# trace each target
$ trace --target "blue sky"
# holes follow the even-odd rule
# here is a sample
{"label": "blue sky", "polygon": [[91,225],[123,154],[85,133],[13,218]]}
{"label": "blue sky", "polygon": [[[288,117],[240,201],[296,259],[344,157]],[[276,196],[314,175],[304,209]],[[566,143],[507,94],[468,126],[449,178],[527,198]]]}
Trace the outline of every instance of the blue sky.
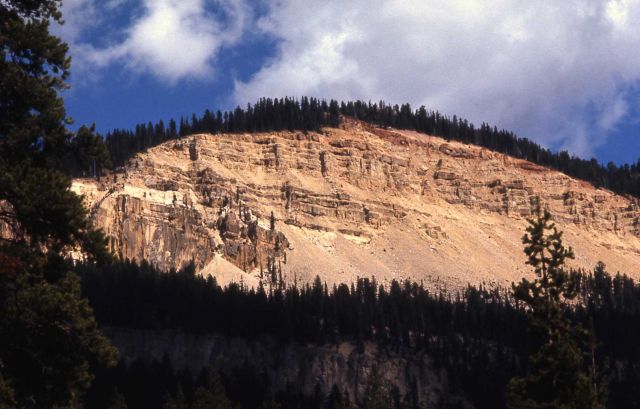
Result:
{"label": "blue sky", "polygon": [[408,102],[468,118],[476,123],[485,121],[517,132],[553,149],[566,149],[585,157],[596,156],[601,162],[635,162],[640,156],[640,32],[640,0],[515,1],[435,0],[428,1],[314,0],[244,1],[240,0],[64,0],[65,25],[55,29],[69,44],[73,60],[70,90],[64,93],[69,114],[80,124],[95,122],[101,133],[113,128],[131,128],[137,123],[201,113],[205,108],[226,109],[252,102],[260,96],[280,97],[305,95],[339,99],[384,100],[395,103]]}

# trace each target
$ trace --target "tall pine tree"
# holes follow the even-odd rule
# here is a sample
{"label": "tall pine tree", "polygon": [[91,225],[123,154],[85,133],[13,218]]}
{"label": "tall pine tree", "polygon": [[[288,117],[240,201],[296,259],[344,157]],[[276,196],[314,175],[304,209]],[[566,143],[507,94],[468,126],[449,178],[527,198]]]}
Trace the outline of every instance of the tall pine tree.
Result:
{"label": "tall pine tree", "polygon": [[231,403],[226,395],[225,389],[218,373],[215,369],[210,367],[206,371],[202,380],[202,385],[195,391],[193,400],[192,409],[231,409],[232,407]]}
{"label": "tall pine tree", "polygon": [[571,302],[577,295],[578,283],[565,269],[565,261],[574,257],[572,249],[563,247],[562,232],[557,229],[549,212],[536,206],[535,219],[530,220],[523,239],[524,251],[527,256],[527,263],[534,268],[536,278],[532,280],[523,279],[520,283],[513,285],[513,295],[516,300],[524,303],[529,319],[532,334],[538,342],[539,348],[529,356],[528,374],[524,377],[511,379],[507,391],[507,406],[512,409],[590,409],[603,408],[602,395],[597,393],[593,385],[591,374],[585,360],[585,354],[581,347],[586,331],[578,325],[570,321],[566,316]]}
{"label": "tall pine tree", "polygon": [[[50,20],[61,22],[60,0],[4,0],[0,6],[0,407],[80,407],[83,392],[90,386],[93,376],[90,369],[97,364],[115,365],[117,352],[99,331],[88,302],[81,298],[79,279],[68,271],[65,258],[73,251],[82,250],[87,261],[108,262],[104,236],[91,228],[81,198],[70,190],[71,182],[67,160],[73,153],[73,135],[65,128],[69,121],[59,92],[67,87],[65,80],[69,74],[70,60],[67,45],[49,32]],[[91,129],[85,127],[82,138],[87,139]]]}

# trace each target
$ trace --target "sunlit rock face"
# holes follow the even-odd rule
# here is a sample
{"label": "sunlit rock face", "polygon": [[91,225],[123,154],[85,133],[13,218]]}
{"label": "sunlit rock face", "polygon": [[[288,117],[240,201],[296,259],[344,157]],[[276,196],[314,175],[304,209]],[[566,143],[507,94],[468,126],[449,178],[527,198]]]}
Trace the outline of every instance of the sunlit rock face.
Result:
{"label": "sunlit rock face", "polygon": [[112,251],[122,258],[145,260],[163,269],[178,268],[193,261],[199,271],[216,276],[223,283],[233,280],[255,285],[261,277],[281,276],[286,282],[309,282],[317,275],[329,283],[349,282],[358,277],[375,275],[382,282],[395,278],[408,278],[435,285],[457,287],[472,283],[507,284],[530,272],[525,266],[521,240],[532,205],[537,200],[549,208],[576,254],[573,266],[590,269],[601,259],[611,272],[620,271],[637,277],[640,260],[640,232],[638,200],[617,195],[537,165],[479,148],[407,131],[384,130],[350,120],[339,129],[329,128],[319,133],[287,132],[229,135],[199,134],[162,144],[136,156],[119,173],[97,180],[77,179],[72,189],[85,196],[94,223],[108,234]]}

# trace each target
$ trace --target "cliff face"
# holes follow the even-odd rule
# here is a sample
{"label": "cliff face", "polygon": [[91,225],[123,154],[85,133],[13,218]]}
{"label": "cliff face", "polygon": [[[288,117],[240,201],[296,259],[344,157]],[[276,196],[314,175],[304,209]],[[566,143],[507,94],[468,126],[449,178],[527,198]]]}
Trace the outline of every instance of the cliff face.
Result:
{"label": "cliff face", "polygon": [[362,401],[371,374],[375,367],[383,382],[390,390],[395,386],[402,397],[412,392],[422,407],[429,408],[443,407],[445,403],[456,403],[463,408],[471,407],[462,397],[450,394],[445,371],[436,369],[426,353],[397,353],[381,350],[372,343],[366,343],[361,351],[351,343],[330,344],[322,346],[290,344],[282,344],[272,339],[250,341],[242,338],[232,338],[215,335],[200,335],[188,334],[177,331],[150,331],[107,328],[103,330],[120,352],[122,362],[126,365],[132,365],[137,359],[146,363],[161,362],[167,358],[176,372],[186,369],[196,377],[205,366],[212,365],[222,373],[230,374],[248,364],[256,374],[264,375],[275,392],[287,391],[313,397],[317,387],[327,397],[335,384],[342,391],[348,393],[350,400]]}
{"label": "cliff face", "polygon": [[84,179],[74,181],[74,191],[85,195],[95,224],[106,231],[115,254],[138,260],[146,259],[162,268],[179,267],[192,260],[201,272],[215,275],[223,282],[240,279],[254,285],[261,272],[282,272],[286,280],[309,281],[318,274],[328,282],[349,281],[358,276],[376,275],[379,279],[406,278],[455,286],[486,281],[507,284],[526,273],[520,240],[533,202],[538,198],[552,211],[559,228],[565,231],[565,242],[577,252],[573,266],[591,269],[598,260],[604,261],[610,270],[624,272],[636,277],[640,258],[640,213],[638,200],[618,196],[552,170],[476,147],[405,131],[384,130],[351,121],[339,129],[326,129],[321,133],[283,132],[264,134],[224,135],[198,135],[165,143],[135,157],[122,172],[98,182]]}

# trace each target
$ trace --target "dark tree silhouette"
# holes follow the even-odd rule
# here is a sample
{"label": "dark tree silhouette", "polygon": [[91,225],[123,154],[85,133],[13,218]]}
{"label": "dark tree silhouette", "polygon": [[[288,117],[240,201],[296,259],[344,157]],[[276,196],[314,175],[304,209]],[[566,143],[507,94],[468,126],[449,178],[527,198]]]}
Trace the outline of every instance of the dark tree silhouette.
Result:
{"label": "dark tree silhouette", "polygon": [[83,393],[90,386],[96,364],[112,365],[116,362],[117,352],[99,331],[87,301],[81,298],[79,281],[63,261],[72,250],[81,250],[90,261],[105,262],[109,260],[103,235],[90,227],[81,198],[70,191],[69,161],[76,155],[88,160],[87,169],[96,171],[106,152],[94,148],[102,143],[89,128],[82,128],[76,137],[66,129],[67,119],[60,92],[65,88],[70,65],[66,44],[49,32],[50,20],[61,22],[60,1],[52,0],[36,1],[4,0],[0,7],[0,226],[0,394],[0,407],[75,407],[81,403]]}

